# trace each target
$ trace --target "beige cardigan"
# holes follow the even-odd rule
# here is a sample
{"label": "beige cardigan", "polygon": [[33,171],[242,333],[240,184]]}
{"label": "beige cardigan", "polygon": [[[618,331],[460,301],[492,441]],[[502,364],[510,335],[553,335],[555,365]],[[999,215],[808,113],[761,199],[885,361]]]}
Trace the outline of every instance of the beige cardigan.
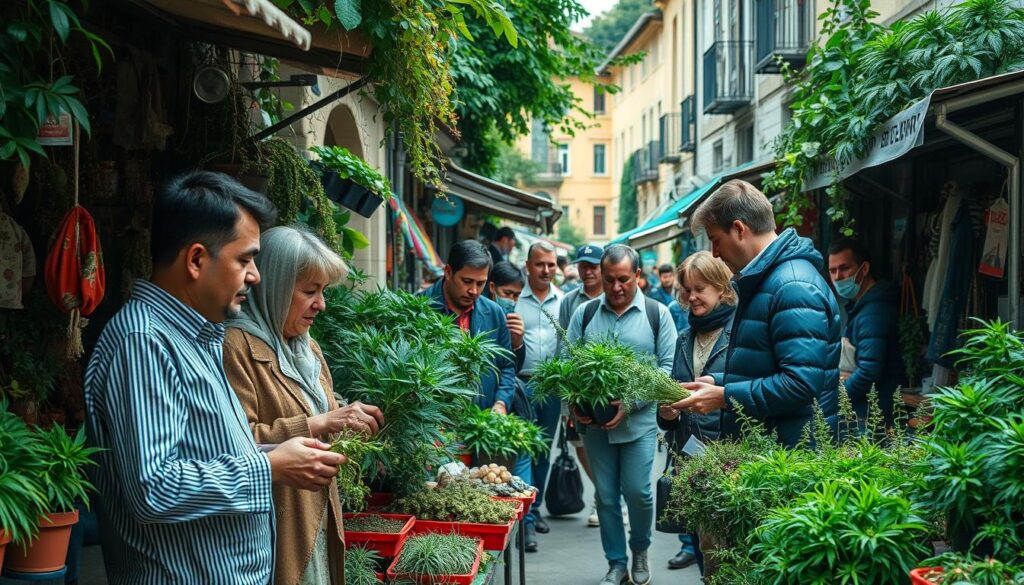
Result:
{"label": "beige cardigan", "polygon": [[[228,328],[224,344],[224,363],[226,374],[244,409],[257,444],[277,444],[294,437],[311,437],[307,419],[312,413],[300,386],[281,372],[273,349],[255,336],[236,328]],[[332,585],[344,585],[344,554],[341,507],[336,483],[318,493],[275,484],[272,491],[276,517],[275,566],[274,585],[297,585],[311,557],[325,510],[329,502],[331,512],[328,516],[327,543]],[[330,372],[317,343],[311,340],[312,348],[322,364],[320,381],[327,394],[329,409],[337,408]]]}

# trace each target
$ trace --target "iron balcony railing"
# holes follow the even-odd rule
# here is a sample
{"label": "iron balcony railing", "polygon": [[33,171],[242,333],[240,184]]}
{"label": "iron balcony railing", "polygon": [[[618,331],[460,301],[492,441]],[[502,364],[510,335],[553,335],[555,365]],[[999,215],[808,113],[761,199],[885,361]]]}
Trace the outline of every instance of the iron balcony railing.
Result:
{"label": "iron balcony railing", "polygon": [[680,139],[680,150],[684,152],[694,152],[696,147],[695,141],[696,127],[696,102],[695,97],[691,95],[685,98],[681,104],[681,111],[680,115],[681,121],[680,128],[681,132]]}
{"label": "iron balcony railing", "polygon": [[705,52],[703,60],[704,94],[704,114],[730,114],[750,105],[753,99],[753,41],[717,41]]}
{"label": "iron balcony railing", "polygon": [[675,163],[680,159],[681,143],[681,117],[680,113],[668,113],[662,115],[659,122],[659,129],[661,153],[660,162],[671,163]]}
{"label": "iron balcony railing", "polygon": [[814,0],[756,0],[756,73],[775,74],[781,71],[783,61],[794,67],[800,67],[806,63],[806,58],[814,33]]}
{"label": "iron balcony railing", "polygon": [[634,185],[658,180],[658,165],[660,158],[660,141],[651,141],[647,145],[633,152],[633,181]]}
{"label": "iron balcony railing", "polygon": [[534,182],[540,184],[560,183],[563,179],[563,169],[559,160],[554,156],[549,156],[547,160],[535,161],[539,169],[534,176]]}

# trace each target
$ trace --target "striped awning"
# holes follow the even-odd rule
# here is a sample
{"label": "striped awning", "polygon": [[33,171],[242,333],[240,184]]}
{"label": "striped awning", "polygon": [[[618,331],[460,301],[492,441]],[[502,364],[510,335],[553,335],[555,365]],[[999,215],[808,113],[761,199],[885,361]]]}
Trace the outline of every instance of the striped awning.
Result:
{"label": "striped awning", "polygon": [[422,224],[415,214],[409,211],[398,195],[389,198],[388,203],[395,214],[395,229],[402,233],[406,245],[413,250],[417,257],[431,273],[440,276],[443,272],[444,263],[436,251],[431,241],[427,236]]}

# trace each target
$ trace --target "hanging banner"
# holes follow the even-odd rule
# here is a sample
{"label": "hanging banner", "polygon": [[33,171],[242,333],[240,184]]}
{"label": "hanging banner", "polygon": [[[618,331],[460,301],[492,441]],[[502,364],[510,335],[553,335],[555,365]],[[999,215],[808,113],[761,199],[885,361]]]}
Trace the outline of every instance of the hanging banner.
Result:
{"label": "hanging banner", "polygon": [[1004,278],[1007,256],[1009,212],[1008,202],[1003,198],[999,198],[985,212],[987,228],[979,270],[981,274],[997,278]]}
{"label": "hanging banner", "polygon": [[924,136],[923,127],[931,96],[929,95],[892,117],[876,132],[864,157],[853,159],[839,170],[837,161],[833,160],[822,161],[811,176],[805,178],[804,191],[826,187],[832,183],[834,174],[838,169],[838,179],[844,179],[864,169],[882,164],[900,157],[913,148],[923,144]]}

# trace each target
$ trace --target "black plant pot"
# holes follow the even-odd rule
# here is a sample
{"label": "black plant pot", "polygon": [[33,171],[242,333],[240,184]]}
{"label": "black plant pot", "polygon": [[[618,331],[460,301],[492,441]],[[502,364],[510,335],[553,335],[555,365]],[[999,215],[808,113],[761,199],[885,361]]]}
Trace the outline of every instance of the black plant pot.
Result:
{"label": "black plant pot", "polygon": [[330,199],[364,217],[370,218],[380,205],[383,199],[359,184],[350,179],[343,179],[331,170],[323,173],[322,181],[326,196]]}
{"label": "black plant pot", "polygon": [[582,414],[591,418],[594,424],[599,425],[604,425],[610,422],[616,415],[618,411],[617,407],[610,405],[601,405],[581,404],[578,407]]}

